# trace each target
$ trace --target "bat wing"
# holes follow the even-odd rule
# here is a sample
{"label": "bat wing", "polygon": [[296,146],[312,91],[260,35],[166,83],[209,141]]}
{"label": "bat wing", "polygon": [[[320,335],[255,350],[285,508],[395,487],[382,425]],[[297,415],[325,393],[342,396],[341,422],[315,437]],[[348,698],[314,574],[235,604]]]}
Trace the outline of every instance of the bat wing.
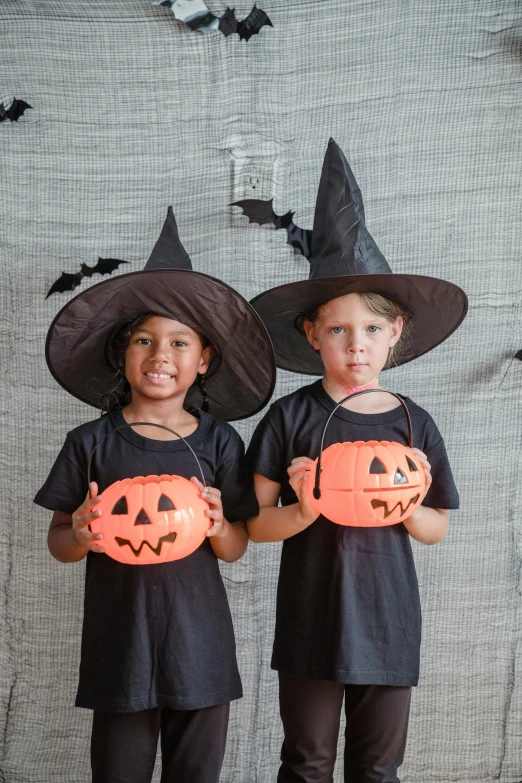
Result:
{"label": "bat wing", "polygon": [[273,198],[267,201],[254,199],[241,200],[243,201],[234,202],[231,206],[239,206],[242,210],[244,215],[248,217],[250,223],[255,223],[261,225],[270,224],[274,225],[276,229],[286,229],[287,233],[287,243],[309,260],[311,253],[311,247],[312,231],[298,227],[293,221],[293,212],[289,211],[281,216],[277,215],[273,210]]}
{"label": "bat wing", "polygon": [[[101,258],[99,257],[96,265],[92,268],[82,263],[82,273],[86,276],[91,276],[94,274],[102,274],[100,275],[110,274],[119,267],[119,264],[130,263],[122,260],[108,258]],[[88,272],[84,270],[89,270]]]}
{"label": "bat wing", "polygon": [[71,274],[63,272],[61,276],[50,288],[46,296],[47,299],[51,294],[68,291],[73,291],[80,283],[83,277],[82,273]]}
{"label": "bat wing", "polygon": [[303,229],[297,226],[292,221],[286,228],[288,237],[287,238],[287,243],[289,244],[297,251],[309,260],[310,260],[311,254],[312,230]]}
{"label": "bat wing", "polygon": [[269,26],[274,27],[266,12],[254,5],[251,12],[243,21],[239,23],[237,31],[241,40],[245,40],[247,41],[254,35],[259,33],[263,26]]}
{"label": "bat wing", "polygon": [[256,223],[260,225],[271,224],[276,225],[276,222],[280,220],[279,216],[275,214],[272,207],[273,199],[267,201],[255,199],[246,199],[231,204],[230,206],[239,206],[242,210],[244,215],[248,217],[250,223]]}
{"label": "bat wing", "polygon": [[24,113],[28,108],[32,108],[27,102],[14,98],[12,103],[8,110],[4,105],[0,103],[0,122],[8,119],[16,122]]}
{"label": "bat wing", "polygon": [[226,38],[233,34],[238,33],[238,27],[239,23],[235,15],[235,9],[227,7],[225,12],[219,21],[219,30],[223,33]]}

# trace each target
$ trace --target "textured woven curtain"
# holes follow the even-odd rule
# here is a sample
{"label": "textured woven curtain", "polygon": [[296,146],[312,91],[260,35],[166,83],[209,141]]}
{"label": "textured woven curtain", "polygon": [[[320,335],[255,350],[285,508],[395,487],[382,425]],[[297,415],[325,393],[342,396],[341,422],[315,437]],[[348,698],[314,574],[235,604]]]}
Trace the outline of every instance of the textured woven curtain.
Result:
{"label": "textured woven curtain", "polygon": [[[0,781],[7,783],[87,783],[90,713],[73,707],[78,668],[84,565],[61,565],[48,555],[45,539],[50,514],[32,505],[32,497],[46,476],[68,430],[93,417],[93,410],[69,397],[50,377],[44,362],[44,339],[50,321],[73,293],[45,294],[62,272],[74,273],[100,256],[127,260],[125,271],[141,269],[159,233],[169,204],[173,205],[183,241],[197,269],[223,278],[248,298],[269,287],[308,276],[308,262],[287,244],[285,231],[253,225],[228,203],[244,198],[272,198],[278,215],[293,209],[298,226],[311,228],[318,178],[328,138],[332,135],[347,153],[364,195],[369,228],[395,271],[444,277],[463,287],[470,297],[470,312],[462,327],[447,343],[413,363],[385,374],[384,386],[406,394],[430,411],[444,436],[461,496],[461,511],[452,514],[450,535],[437,547],[415,546],[424,616],[421,681],[414,693],[408,747],[400,778],[411,783],[517,783],[522,780],[521,573],[521,364],[513,355],[521,348],[520,183],[522,40],[520,4],[514,0],[349,0],[258,0],[273,22],[247,41],[215,31],[206,36],[175,20],[171,10],[140,0],[3,0],[0,7],[0,100],[6,107],[14,97],[32,105],[17,122],[1,122],[0,270],[2,377],[2,490],[0,541]],[[269,668],[280,547],[251,544],[244,559],[222,569],[234,617],[245,697],[233,704],[223,783],[274,783],[282,735],[278,714],[276,676]],[[275,396],[288,393],[309,379],[280,373]],[[253,4],[238,0],[236,17],[245,18]],[[225,0],[207,0],[218,17],[226,10]],[[248,420],[237,427],[247,441],[256,420]],[[82,280],[82,289],[102,278]]]}

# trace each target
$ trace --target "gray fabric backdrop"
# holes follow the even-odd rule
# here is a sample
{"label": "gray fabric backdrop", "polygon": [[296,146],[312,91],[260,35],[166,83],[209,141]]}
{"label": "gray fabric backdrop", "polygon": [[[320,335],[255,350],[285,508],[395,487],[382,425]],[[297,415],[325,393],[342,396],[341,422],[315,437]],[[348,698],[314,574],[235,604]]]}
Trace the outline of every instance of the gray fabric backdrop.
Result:
{"label": "gray fabric backdrop", "polygon": [[[522,780],[520,432],[522,364],[512,357],[522,347],[520,270],[521,4],[515,0],[371,0],[259,0],[275,24],[247,42],[215,32],[206,38],[175,21],[170,11],[141,0],[2,0],[0,11],[0,99],[17,96],[34,106],[17,122],[0,124],[1,165],[0,232],[3,467],[0,627],[1,780],[5,783],[82,783],[88,780],[89,711],[74,710],[83,588],[83,566],[53,562],[44,545],[49,515],[31,504],[68,430],[93,416],[93,410],[71,399],[51,379],[44,362],[44,338],[51,319],[71,294],[44,295],[62,271],[73,272],[101,256],[123,258],[140,270],[160,230],[169,202],[174,206],[182,238],[197,269],[222,277],[249,298],[269,286],[307,276],[307,262],[285,245],[285,232],[251,225],[226,204],[243,197],[274,198],[277,211],[296,210],[296,223],[310,228],[323,153],[331,134],[348,154],[365,197],[368,224],[395,271],[440,275],[460,285],[469,293],[471,308],[464,325],[446,344],[412,364],[388,374],[384,383],[429,408],[445,437],[461,494],[462,510],[452,515],[449,537],[436,548],[415,546],[424,610],[422,680],[415,693],[403,780],[418,783]],[[222,779],[227,783],[273,783],[281,740],[275,674],[269,669],[279,545],[252,545],[241,562],[222,568],[235,620],[245,698],[233,706],[227,754]],[[290,391],[307,379],[280,373],[276,396]],[[251,2],[236,3],[238,18],[247,16]],[[227,4],[209,0],[208,6],[221,15]],[[247,439],[255,421],[238,426]]]}

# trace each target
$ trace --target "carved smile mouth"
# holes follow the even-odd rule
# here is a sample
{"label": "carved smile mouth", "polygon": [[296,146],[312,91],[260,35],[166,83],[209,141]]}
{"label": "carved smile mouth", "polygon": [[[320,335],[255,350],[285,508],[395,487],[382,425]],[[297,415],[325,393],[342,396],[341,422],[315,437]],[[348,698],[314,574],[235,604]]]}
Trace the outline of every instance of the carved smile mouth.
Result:
{"label": "carved smile mouth", "polygon": [[372,499],[371,502],[372,507],[374,510],[382,507],[384,510],[384,519],[390,516],[399,506],[401,511],[401,516],[405,513],[410,506],[418,501],[420,494],[418,494],[411,498],[408,504],[403,508],[402,502],[399,501],[392,509],[388,509],[388,502],[377,499]]}
{"label": "carved smile mouth", "polygon": [[120,537],[115,537],[115,542],[121,547],[128,545],[131,550],[136,557],[139,556],[144,546],[147,545],[153,553],[159,556],[164,542],[173,543],[178,533],[173,532],[159,538],[157,546],[153,547],[147,540],[143,540],[137,549],[134,547],[130,540],[124,539]]}

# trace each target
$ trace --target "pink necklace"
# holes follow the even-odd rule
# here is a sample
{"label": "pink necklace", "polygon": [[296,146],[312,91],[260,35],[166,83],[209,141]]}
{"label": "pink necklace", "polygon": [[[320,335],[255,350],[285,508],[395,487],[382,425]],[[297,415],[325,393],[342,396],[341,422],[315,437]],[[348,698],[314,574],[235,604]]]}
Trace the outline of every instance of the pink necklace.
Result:
{"label": "pink necklace", "polygon": [[366,390],[376,388],[377,384],[374,382],[361,386],[357,386],[341,387],[343,392],[346,396],[350,395]]}
{"label": "pink necklace", "polygon": [[[339,392],[341,392],[345,396],[351,395],[364,390],[372,389],[377,387],[377,383],[378,382],[374,381],[368,384],[360,386],[341,386],[337,387]],[[328,393],[327,384],[323,377],[322,382],[324,388]]]}

